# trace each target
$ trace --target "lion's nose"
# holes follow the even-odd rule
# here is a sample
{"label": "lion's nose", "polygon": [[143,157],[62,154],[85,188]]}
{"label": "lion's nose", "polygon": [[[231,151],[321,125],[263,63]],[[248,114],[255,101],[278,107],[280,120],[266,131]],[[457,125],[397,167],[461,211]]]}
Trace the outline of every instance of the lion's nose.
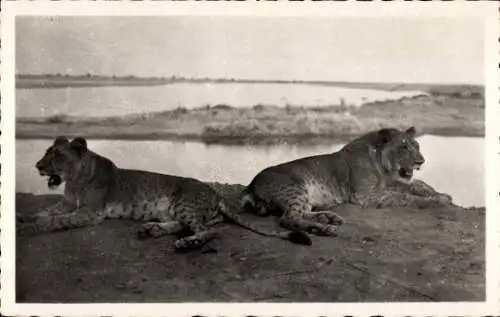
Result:
{"label": "lion's nose", "polygon": [[38,161],[35,166],[37,166],[35,167],[39,170],[43,168],[43,164],[42,161]]}
{"label": "lion's nose", "polygon": [[423,157],[420,157],[415,161],[416,165],[422,166],[420,165],[423,165],[425,163],[425,159]]}

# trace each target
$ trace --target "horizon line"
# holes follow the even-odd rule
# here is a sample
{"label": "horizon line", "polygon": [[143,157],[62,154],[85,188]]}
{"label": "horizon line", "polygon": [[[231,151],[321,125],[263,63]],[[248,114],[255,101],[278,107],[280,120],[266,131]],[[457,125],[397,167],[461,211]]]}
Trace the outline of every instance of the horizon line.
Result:
{"label": "horizon line", "polygon": [[190,80],[212,80],[241,81],[268,82],[302,82],[325,83],[341,83],[364,84],[364,83],[371,84],[384,84],[407,85],[450,85],[448,86],[464,85],[485,86],[485,83],[467,82],[416,82],[394,81],[347,80],[331,79],[267,79],[224,77],[199,77],[191,76],[173,75],[151,76],[149,77],[131,74],[124,75],[106,74],[97,74],[85,73],[79,74],[45,73],[17,73],[16,71],[15,76],[48,76],[71,77],[86,77],[93,78],[91,77],[125,78],[146,79],[174,79],[183,80],[181,79]]}

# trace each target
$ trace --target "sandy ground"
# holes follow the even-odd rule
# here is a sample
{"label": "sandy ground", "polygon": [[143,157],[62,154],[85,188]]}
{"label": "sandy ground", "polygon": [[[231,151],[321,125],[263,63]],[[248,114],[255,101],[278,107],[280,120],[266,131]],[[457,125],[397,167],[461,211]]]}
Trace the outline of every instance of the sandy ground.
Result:
{"label": "sandy ground", "polygon": [[[355,206],[347,205],[339,211],[346,221],[339,231],[338,237],[313,237],[313,246],[298,246],[285,241],[262,237],[231,225],[222,225],[220,238],[211,244],[217,253],[193,252],[179,255],[173,251],[174,236],[145,240],[137,240],[135,234],[138,223],[124,220],[108,221],[96,227],[34,236],[17,238],[17,260],[16,285],[18,302],[152,302],[220,301],[241,302],[256,301],[271,302],[443,301],[485,301],[485,208],[472,209],[450,208],[421,210],[405,209],[395,210],[383,209],[363,210]],[[37,196],[19,193],[16,197],[17,213],[31,213],[55,202],[60,196]],[[243,215],[263,228],[271,228],[276,225],[273,217],[262,218],[251,215]],[[219,186],[229,200],[234,200],[242,186]]]}

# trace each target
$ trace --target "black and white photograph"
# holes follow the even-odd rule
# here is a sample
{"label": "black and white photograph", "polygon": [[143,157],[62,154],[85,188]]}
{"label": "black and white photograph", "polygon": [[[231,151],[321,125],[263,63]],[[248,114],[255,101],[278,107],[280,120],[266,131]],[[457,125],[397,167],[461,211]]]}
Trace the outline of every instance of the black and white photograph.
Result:
{"label": "black and white photograph", "polygon": [[[300,304],[321,303],[341,305],[305,309],[304,314],[325,314],[334,309],[343,314],[364,309],[368,313],[432,313],[435,308],[442,312],[491,314],[498,310],[498,274],[493,271],[498,262],[498,195],[498,108],[498,62],[498,8],[488,3],[479,5],[419,6],[416,14],[409,5],[359,6],[328,14],[288,6],[289,14],[273,14],[272,6],[254,4],[255,13],[247,7],[205,6],[205,11],[177,3],[149,5],[145,3],[75,6],[64,0],[59,3],[32,3],[35,8],[10,3],[2,13],[2,210],[2,313],[34,314],[37,307],[46,313],[86,312],[86,304],[104,304],[110,316],[124,304],[137,304],[123,313],[146,314],[153,304],[186,304],[182,311],[204,315],[203,303],[220,304],[215,312],[223,316],[228,303],[259,304],[289,303],[299,306],[287,313],[301,315]],[[224,314],[254,312],[235,307]],[[277,306],[268,313],[276,314],[287,307]],[[374,303],[382,305],[378,311],[369,310]]]}

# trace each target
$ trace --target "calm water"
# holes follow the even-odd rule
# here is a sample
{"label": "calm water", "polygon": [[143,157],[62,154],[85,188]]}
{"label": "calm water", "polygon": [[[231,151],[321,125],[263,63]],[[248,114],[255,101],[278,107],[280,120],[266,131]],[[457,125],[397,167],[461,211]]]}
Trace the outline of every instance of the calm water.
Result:
{"label": "calm water", "polygon": [[[257,172],[270,165],[306,156],[331,152],[339,149],[343,144],[310,147],[284,145],[268,147],[208,145],[192,142],[146,141],[89,140],[89,147],[100,154],[110,157],[119,167],[141,169],[196,178],[208,181],[248,184]],[[477,205],[484,206],[484,152],[485,140],[480,138],[422,136],[419,140],[426,162],[421,170],[416,172],[416,177],[424,180],[440,191],[446,192],[454,197],[455,202],[465,206]],[[49,140],[16,140],[16,191],[40,194],[52,192],[46,187],[46,179],[39,176],[33,164],[40,158],[51,143]],[[475,154],[467,156],[460,155],[463,151]],[[55,192],[61,192],[60,188]]]}
{"label": "calm water", "polygon": [[247,107],[261,104],[283,106],[289,105],[314,106],[339,105],[342,99],[346,105],[358,105],[372,101],[399,99],[405,96],[421,95],[425,93],[418,91],[396,91],[392,92],[377,90],[341,88],[300,84],[243,84],[239,83],[213,84],[205,84],[181,83],[171,85],[143,87],[105,87],[83,88],[31,89],[20,89],[16,90],[17,117],[31,117],[50,116],[58,114],[85,116],[107,116],[141,112],[170,110],[181,106],[187,108],[195,108],[209,105],[226,104],[235,107]]}

